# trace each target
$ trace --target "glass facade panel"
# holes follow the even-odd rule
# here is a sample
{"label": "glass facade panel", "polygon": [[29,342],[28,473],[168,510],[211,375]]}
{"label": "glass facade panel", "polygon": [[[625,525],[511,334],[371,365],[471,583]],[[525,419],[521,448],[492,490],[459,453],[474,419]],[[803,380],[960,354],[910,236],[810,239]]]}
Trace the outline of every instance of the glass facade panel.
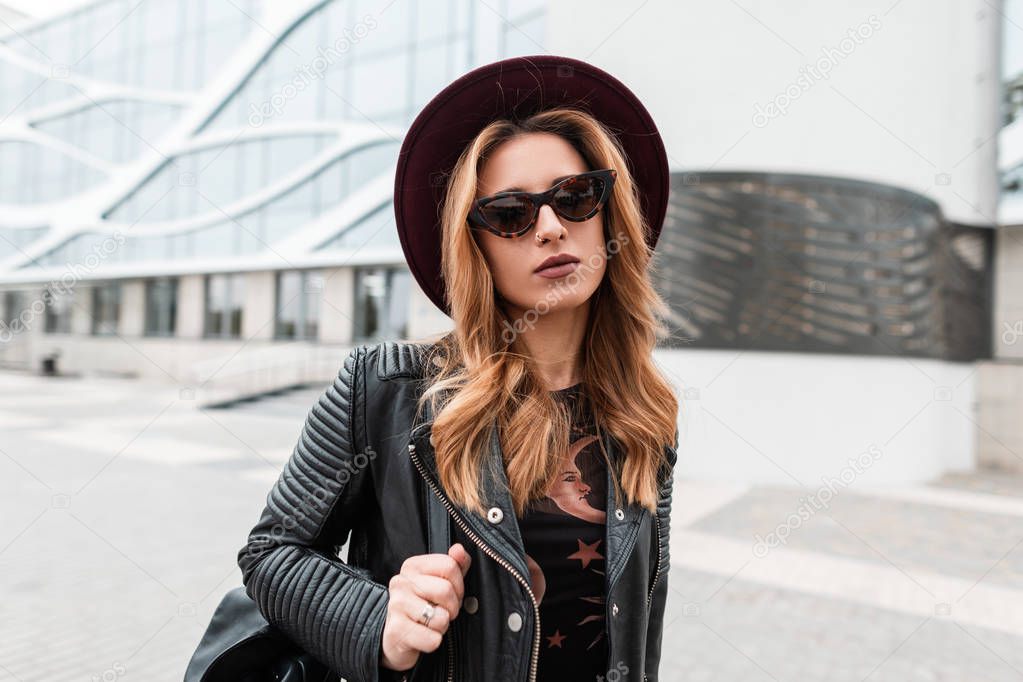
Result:
{"label": "glass facade panel", "polygon": [[324,280],[322,272],[318,270],[304,270],[300,271],[282,271],[277,274],[276,301],[276,314],[275,337],[279,339],[302,340],[315,340],[318,336],[321,303]]}
{"label": "glass facade panel", "polygon": [[128,223],[179,220],[200,214],[221,212],[223,207],[257,191],[314,157],[321,147],[334,139],[332,134],[309,134],[256,139],[183,154],[168,161],[136,191],[106,215],[109,219]]}
{"label": "glass facade panel", "polygon": [[93,294],[92,307],[92,335],[116,335],[120,318],[121,288],[120,282],[111,282],[97,285],[92,290]]}
{"label": "glass facade panel", "polygon": [[[477,17],[478,5],[471,0],[401,1],[389,4],[385,13],[374,0],[327,3],[282,38],[287,47],[278,46],[204,128],[222,129],[276,122],[306,121],[315,110],[319,119],[365,121],[404,127],[438,90],[479,63],[473,53],[473,35],[470,29],[477,21],[491,22],[498,38],[501,57],[544,52],[544,2],[517,0],[502,3],[500,11],[487,10]],[[282,93],[293,88],[301,95],[284,99]]]}
{"label": "glass facade panel", "polygon": [[316,250],[328,250],[347,249],[356,250],[368,247],[377,247],[400,246],[394,215],[393,205],[389,202],[352,225],[347,227],[338,234],[320,245]]}
{"label": "glass facade panel", "polygon": [[0,293],[0,317],[0,341],[6,341],[10,335],[15,335],[25,330],[30,318],[31,313],[28,309],[29,303],[27,292],[19,290],[7,290]]}
{"label": "glass facade panel", "polygon": [[96,185],[105,179],[105,175],[96,169],[72,159],[58,152],[30,142],[8,141],[0,143],[0,203],[19,204],[31,204],[64,199],[71,195]]}
{"label": "glass facade panel", "polygon": [[158,278],[146,281],[145,310],[145,334],[151,336],[173,336],[175,331],[175,323],[177,308],[178,278]]}
{"label": "glass facade panel", "polygon": [[79,95],[78,91],[71,86],[52,79],[49,75],[49,66],[42,74],[27,70],[0,59],[0,118],[5,119],[22,115],[57,101]]}
{"label": "glass facade panel", "polygon": [[44,291],[43,297],[46,305],[44,329],[47,334],[71,333],[71,323],[74,295],[74,289],[57,290],[48,286]]}
{"label": "glass facade panel", "polygon": [[7,46],[29,58],[64,67],[79,75],[129,86],[174,90],[195,90],[203,86],[250,32],[259,28],[258,15],[263,0],[163,0],[159,2],[139,2],[135,0],[108,0],[94,3],[34,28],[15,33],[4,40]]}
{"label": "glass facade panel", "polygon": [[30,244],[44,235],[47,229],[46,227],[28,228],[6,228],[0,227],[0,260],[16,255],[24,255],[26,249]]}
{"label": "glass facade panel", "polygon": [[383,339],[402,339],[408,337],[408,312],[411,275],[407,268],[387,267],[375,267],[373,268],[357,268],[355,274],[355,323],[354,336],[357,343]]}
{"label": "glass facade panel", "polygon": [[[303,182],[271,199],[264,205],[233,219],[226,219],[188,232],[149,236],[141,235],[126,236],[119,249],[104,256],[104,261],[113,263],[147,260],[229,257],[262,252],[342,201],[363,184],[392,168],[397,150],[397,146],[389,142],[362,147],[328,164]],[[87,255],[98,253],[104,238],[97,234],[83,234],[75,237],[40,257],[37,263],[46,266],[80,263]],[[392,218],[390,227],[360,223],[360,229],[337,241],[337,248],[360,243],[378,245],[399,246]]]}
{"label": "glass facade panel", "polygon": [[124,163],[130,161],[159,141],[161,135],[181,113],[180,107],[137,100],[107,100],[63,115],[35,121],[31,125],[35,128],[56,138],[80,148],[98,157],[114,163]]}
{"label": "glass facade panel", "polygon": [[205,328],[204,333],[206,337],[240,338],[244,303],[244,274],[240,273],[207,275],[205,282]]}

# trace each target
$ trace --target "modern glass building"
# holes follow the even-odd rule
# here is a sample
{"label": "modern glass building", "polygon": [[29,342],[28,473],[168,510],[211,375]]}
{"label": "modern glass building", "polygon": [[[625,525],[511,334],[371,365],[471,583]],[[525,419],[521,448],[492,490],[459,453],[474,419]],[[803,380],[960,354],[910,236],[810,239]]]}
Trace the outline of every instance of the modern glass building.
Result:
{"label": "modern glass building", "polygon": [[3,325],[0,363],[9,367],[35,367],[45,357],[59,352],[61,370],[167,374],[188,382],[186,367],[286,344],[299,365],[305,362],[294,342],[323,346],[413,336],[444,328],[448,322],[419,292],[404,263],[395,228],[391,200],[395,159],[405,129],[427,100],[458,75],[487,61],[541,51],[544,5],[526,0],[506,0],[485,6],[469,0],[371,2],[359,1],[170,0],[156,3],[96,0],[54,19],[16,26],[0,43],[0,310]]}
{"label": "modern glass building", "polygon": [[[999,449],[1014,432],[1022,393],[1019,227],[1023,222],[1023,136],[1019,68],[999,70],[1002,27],[1019,25],[983,0],[853,5],[813,3],[745,9],[732,2],[613,3],[582,13],[578,3],[531,0],[163,0],[94,0],[51,20],[18,24],[0,40],[0,365],[36,370],[56,353],[60,371],[117,372],[172,380],[201,394],[243,395],[334,376],[342,347],[378,339],[420,338],[451,327],[410,277],[396,234],[391,201],[396,156],[408,125],[434,93],[475,66],[523,53],[566,55],[590,61],[616,75],[642,98],[664,137],[672,172],[669,208],[657,250],[655,280],[672,313],[659,358],[691,395],[687,447],[723,456],[689,458],[688,474],[770,480],[779,474],[757,451],[737,446],[734,433],[785,455],[786,470],[811,478],[843,467],[845,447],[863,435],[857,424],[884,424],[911,408],[912,427],[877,434],[899,451],[872,474],[884,480],[914,480],[975,461],[1017,461]],[[777,429],[797,416],[800,428]]]}

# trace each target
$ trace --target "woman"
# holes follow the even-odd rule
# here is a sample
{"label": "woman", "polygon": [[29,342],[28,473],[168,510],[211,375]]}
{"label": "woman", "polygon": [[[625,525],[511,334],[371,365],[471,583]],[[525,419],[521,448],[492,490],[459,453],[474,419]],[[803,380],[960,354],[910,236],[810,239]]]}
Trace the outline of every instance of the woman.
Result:
{"label": "woman", "polygon": [[[670,385],[655,368],[651,355],[667,309],[650,284],[651,258],[667,205],[667,159],[652,120],[630,90],[604,71],[566,57],[538,56],[511,59],[478,68],[450,84],[423,109],[405,137],[396,174],[395,207],[400,238],[410,268],[426,294],[455,321],[453,331],[425,344],[393,341],[357,346],[308,416],[296,447],[238,557],[245,587],[268,621],[348,680],[657,680],[666,594],[672,474],[677,445],[677,401]],[[431,534],[426,515],[429,494],[438,496],[448,511],[452,543],[446,554],[426,551]],[[351,534],[346,563],[336,554]]]}

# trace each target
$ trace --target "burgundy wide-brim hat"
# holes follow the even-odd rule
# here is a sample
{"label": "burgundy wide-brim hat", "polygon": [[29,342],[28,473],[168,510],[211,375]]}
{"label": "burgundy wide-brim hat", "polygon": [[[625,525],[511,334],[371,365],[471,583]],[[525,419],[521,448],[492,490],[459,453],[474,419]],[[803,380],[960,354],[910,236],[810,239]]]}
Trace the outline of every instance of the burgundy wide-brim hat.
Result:
{"label": "burgundy wide-brim hat", "polygon": [[637,186],[644,216],[649,226],[648,243],[652,250],[656,244],[668,205],[669,173],[665,146],[650,114],[632,91],[610,74],[586,62],[562,56],[540,55],[506,59],[479,67],[458,78],[432,98],[415,119],[403,140],[398,159],[393,200],[399,239],[412,274],[433,303],[450,316],[441,269],[441,213],[448,177],[464,148],[487,125],[498,118],[523,119],[536,112],[567,104],[587,111],[618,136]]}

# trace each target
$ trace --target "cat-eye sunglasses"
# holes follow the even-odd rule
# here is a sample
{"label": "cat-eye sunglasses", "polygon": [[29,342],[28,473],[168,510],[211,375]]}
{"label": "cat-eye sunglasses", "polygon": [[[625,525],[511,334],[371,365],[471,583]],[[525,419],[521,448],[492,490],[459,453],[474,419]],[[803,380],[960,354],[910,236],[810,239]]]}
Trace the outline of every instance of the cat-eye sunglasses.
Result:
{"label": "cat-eye sunglasses", "polygon": [[574,175],[563,179],[544,192],[534,193],[515,191],[503,192],[475,200],[468,216],[469,225],[474,229],[486,230],[500,237],[511,238],[523,235],[532,228],[543,205],[549,204],[557,215],[571,222],[583,222],[593,217],[608,200],[617,174],[614,169],[602,169]]}

